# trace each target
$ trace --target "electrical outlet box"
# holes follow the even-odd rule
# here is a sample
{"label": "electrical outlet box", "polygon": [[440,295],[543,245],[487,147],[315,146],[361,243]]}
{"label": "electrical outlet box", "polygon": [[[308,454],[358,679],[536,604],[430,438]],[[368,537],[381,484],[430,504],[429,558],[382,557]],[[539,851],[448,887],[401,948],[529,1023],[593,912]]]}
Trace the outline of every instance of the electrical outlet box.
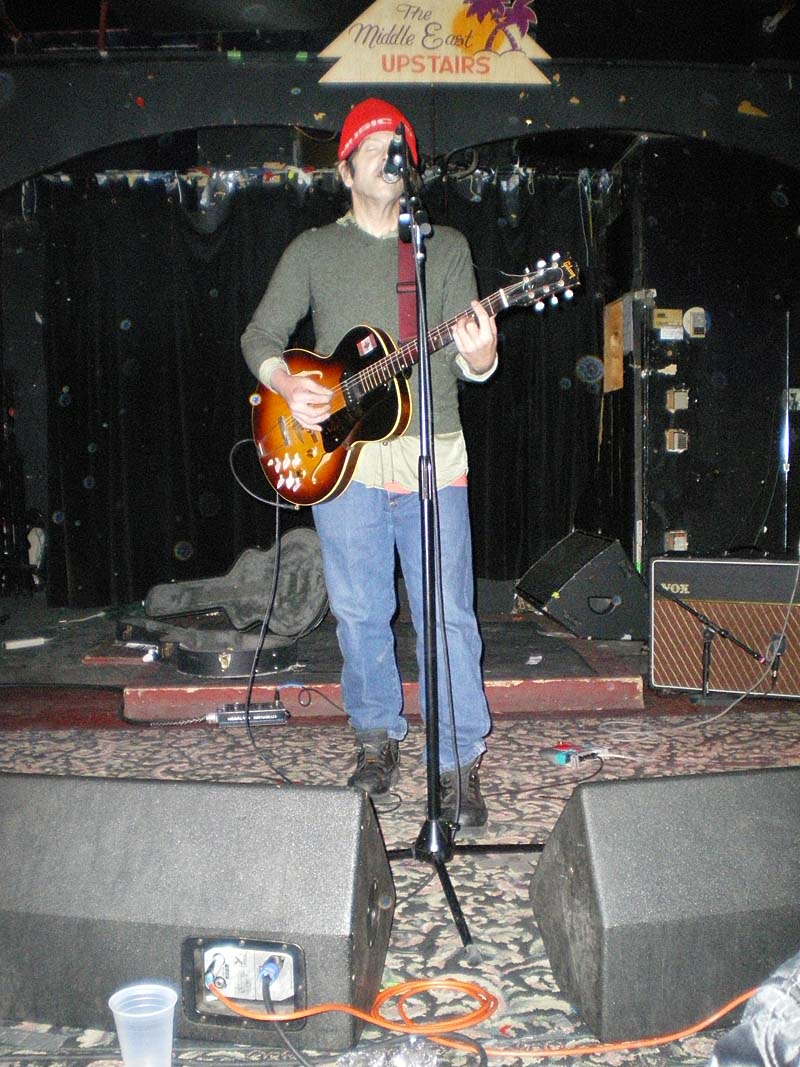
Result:
{"label": "electrical outlet box", "polygon": [[682,341],[684,336],[683,321],[683,311],[679,309],[654,307],[652,311],[652,326],[660,341]]}
{"label": "electrical outlet box", "polygon": [[689,389],[674,388],[667,390],[665,409],[671,413],[683,410],[688,410],[689,406]]}
{"label": "electrical outlet box", "polygon": [[690,339],[702,339],[706,337],[707,331],[707,315],[705,309],[701,307],[691,307],[683,314],[683,327],[686,334]]}
{"label": "electrical outlet box", "polygon": [[664,535],[664,551],[669,552],[688,552],[689,546],[689,538],[687,530],[676,529],[666,531]]}
{"label": "electrical outlet box", "polygon": [[672,428],[665,431],[666,445],[666,449],[668,453],[682,453],[687,451],[689,447],[689,435],[687,431],[677,428]]}

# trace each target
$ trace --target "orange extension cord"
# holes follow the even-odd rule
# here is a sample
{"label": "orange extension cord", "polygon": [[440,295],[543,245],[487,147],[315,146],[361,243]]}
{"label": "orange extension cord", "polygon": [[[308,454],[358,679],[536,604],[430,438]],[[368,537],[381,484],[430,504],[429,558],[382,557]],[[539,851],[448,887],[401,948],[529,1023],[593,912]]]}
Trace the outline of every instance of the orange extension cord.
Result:
{"label": "orange extension cord", "polygon": [[[240,1007],[212,985],[207,987],[235,1014],[258,1021],[285,1022],[334,1011],[346,1013],[393,1032],[428,1036],[442,1045],[466,1051],[474,1051],[468,1044],[443,1037],[449,1033],[466,1030],[483,1022],[493,1014],[499,1004],[497,998],[478,984],[449,978],[408,981],[388,988],[379,993],[368,1013],[346,1004],[325,1003],[300,1011],[277,1015],[253,1011]],[[552,1048],[523,1047],[485,1048],[487,1056],[495,1058],[535,1058],[576,1056],[653,1047],[673,1043],[702,1031],[748,1000],[757,990],[752,989],[735,998],[711,1015],[689,1027],[666,1035],[604,1044],[598,1043]],[[477,1007],[468,1013],[427,1023],[417,1023],[407,1014],[406,1003],[412,996],[444,988],[463,992],[477,1002]],[[404,1022],[398,1023],[386,1019],[380,1010],[392,999],[397,1000],[397,1009]]]}

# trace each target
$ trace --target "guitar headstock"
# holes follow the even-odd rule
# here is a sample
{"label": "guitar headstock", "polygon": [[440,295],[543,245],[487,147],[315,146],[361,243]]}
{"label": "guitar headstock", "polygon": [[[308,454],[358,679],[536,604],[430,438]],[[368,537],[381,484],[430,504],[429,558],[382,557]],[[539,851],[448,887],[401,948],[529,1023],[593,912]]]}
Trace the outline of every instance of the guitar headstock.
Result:
{"label": "guitar headstock", "polygon": [[513,303],[528,305],[533,304],[535,310],[542,311],[547,304],[556,305],[560,299],[572,300],[574,287],[580,283],[578,265],[570,258],[563,259],[559,253],[553,253],[549,261],[541,260],[537,262],[535,271],[526,270],[524,275],[506,294]]}

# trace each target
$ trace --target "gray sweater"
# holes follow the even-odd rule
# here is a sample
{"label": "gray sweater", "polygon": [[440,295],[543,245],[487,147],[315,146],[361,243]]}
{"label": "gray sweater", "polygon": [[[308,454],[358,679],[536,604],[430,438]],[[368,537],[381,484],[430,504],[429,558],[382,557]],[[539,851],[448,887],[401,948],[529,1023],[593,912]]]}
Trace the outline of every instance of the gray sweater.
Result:
{"label": "gray sweater", "polygon": [[[242,338],[242,353],[255,376],[266,359],[281,356],[297,323],[311,307],[315,334],[315,350],[329,355],[349,328],[364,323],[387,330],[396,341],[398,334],[397,259],[397,236],[377,238],[361,230],[349,215],[335,223],[302,233],[286,249]],[[425,244],[428,324],[430,330],[467,309],[476,292],[471,256],[466,239],[455,229],[437,226]],[[452,344],[432,356],[431,371],[436,435],[459,431],[457,379],[467,377],[456,361],[456,348]],[[418,374],[415,366],[411,381],[413,412],[408,434],[418,434]]]}

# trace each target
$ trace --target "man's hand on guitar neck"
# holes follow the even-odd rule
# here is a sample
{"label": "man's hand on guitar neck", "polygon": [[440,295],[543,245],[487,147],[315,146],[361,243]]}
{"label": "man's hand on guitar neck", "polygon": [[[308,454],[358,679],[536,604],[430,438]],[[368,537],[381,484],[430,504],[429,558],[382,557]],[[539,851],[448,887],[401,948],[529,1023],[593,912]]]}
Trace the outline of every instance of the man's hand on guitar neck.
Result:
{"label": "man's hand on guitar neck", "polygon": [[323,424],[331,414],[332,391],[320,383],[315,377],[305,374],[291,374],[279,366],[273,373],[270,380],[270,388],[283,397],[293,416],[305,429],[316,432],[320,431]]}
{"label": "man's hand on guitar neck", "polygon": [[472,300],[472,315],[467,314],[459,318],[453,326],[453,339],[461,355],[475,374],[484,374],[494,365],[497,349],[497,330],[495,320],[477,300]]}

